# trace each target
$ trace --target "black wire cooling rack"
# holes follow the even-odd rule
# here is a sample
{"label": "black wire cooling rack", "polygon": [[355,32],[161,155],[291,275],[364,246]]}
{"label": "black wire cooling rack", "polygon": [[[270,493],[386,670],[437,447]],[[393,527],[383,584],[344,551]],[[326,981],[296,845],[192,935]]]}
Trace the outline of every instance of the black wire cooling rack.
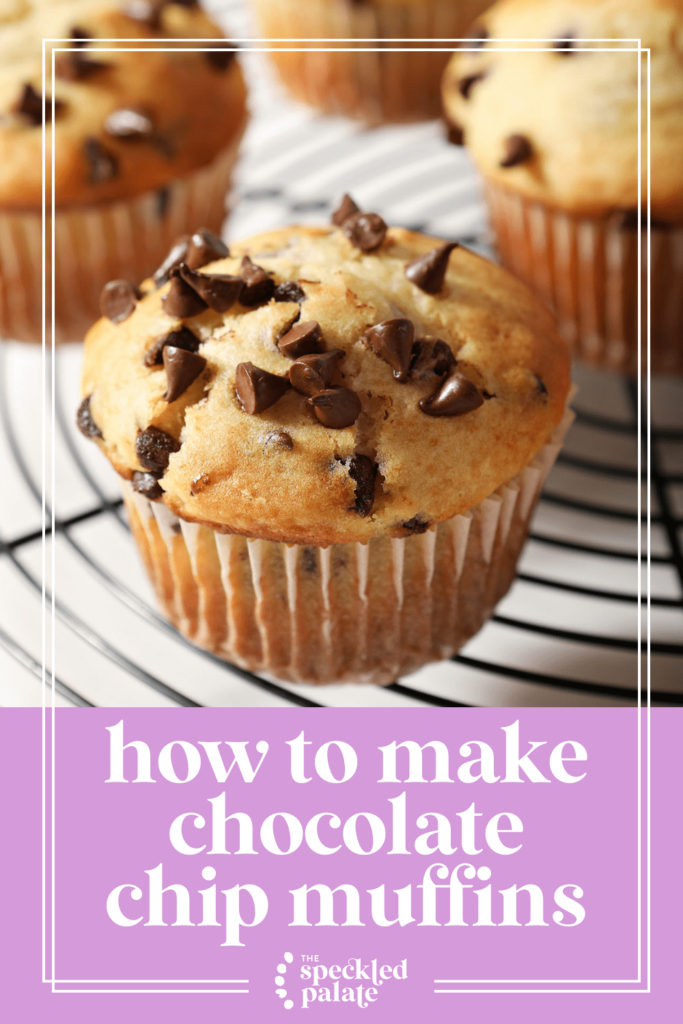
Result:
{"label": "black wire cooling rack", "polygon": [[[55,491],[47,495],[46,590],[56,596],[55,666],[51,664],[49,621],[46,648],[58,704],[82,706],[427,706],[586,704],[633,705],[637,697],[639,616],[644,626],[647,606],[638,606],[639,573],[646,593],[645,561],[639,562],[639,489],[644,502],[645,468],[638,480],[638,451],[647,447],[638,430],[637,385],[611,376],[577,369],[576,418],[540,502],[515,584],[487,626],[452,660],[427,667],[389,687],[295,686],[251,674],[191,645],[160,616],[133,547],[113,472],[99,452],[76,432],[73,421],[78,402],[79,346],[62,346],[48,363],[48,395],[41,393],[41,352],[30,346],[0,342],[0,616],[0,704],[40,704],[43,648],[41,601],[43,585],[41,458],[42,413],[54,392]],[[260,54],[248,54],[244,62],[251,86],[252,113],[227,232],[233,238],[294,221],[325,220],[342,191],[351,190],[365,208],[378,209],[387,221],[457,239],[487,254],[488,237],[475,175],[463,151],[447,146],[437,124],[365,131],[340,119],[317,117],[280,97]],[[669,380],[653,383],[651,453],[651,652],[653,704],[683,704],[683,381]],[[251,35],[239,0],[212,3],[234,36]],[[54,537],[50,529],[52,505],[55,511]],[[49,578],[54,548],[55,579]]]}

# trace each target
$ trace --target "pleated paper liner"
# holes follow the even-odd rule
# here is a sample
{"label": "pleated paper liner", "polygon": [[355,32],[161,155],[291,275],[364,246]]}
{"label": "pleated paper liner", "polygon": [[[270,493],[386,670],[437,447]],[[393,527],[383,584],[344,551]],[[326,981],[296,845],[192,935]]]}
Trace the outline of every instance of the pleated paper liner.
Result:
{"label": "pleated paper liner", "polygon": [[[360,119],[368,123],[403,122],[436,118],[441,112],[440,86],[442,74],[457,43],[448,44],[448,40],[464,37],[478,14],[489,5],[488,0],[427,0],[423,2],[359,3],[339,0],[256,0],[256,11],[261,35],[269,45],[276,45],[278,39],[289,40],[281,46],[292,48],[305,46],[305,39],[316,40],[309,44],[327,52],[275,50],[269,54],[284,84],[295,97],[329,114],[340,114]],[[400,47],[409,47],[414,39],[427,40],[414,45],[421,47],[441,47],[444,52],[436,50],[397,52]]]}
{"label": "pleated paper liner", "polygon": [[[639,235],[634,219],[619,213],[603,218],[578,217],[528,200],[487,180],[486,192],[491,220],[503,264],[534,289],[555,311],[561,332],[577,358],[597,367],[635,376],[638,371],[638,257]],[[683,374],[683,227],[654,224],[651,233],[651,372]],[[644,225],[641,233],[642,255],[642,373],[646,371],[646,309],[647,269],[646,233]]]}
{"label": "pleated paper liner", "polygon": [[[242,133],[207,166],[160,189],[129,200],[58,211],[55,218],[55,316],[57,341],[80,341],[94,321],[100,317],[99,296],[104,283],[120,277],[137,284],[151,274],[162,263],[177,236],[204,227],[219,233],[226,214],[226,197]],[[42,339],[42,222],[41,213],[0,213],[0,338],[38,342]],[[50,297],[51,293],[51,230],[49,217],[46,226],[46,257],[47,342],[51,337]]]}
{"label": "pleated paper liner", "polygon": [[574,416],[568,409],[550,441],[516,477],[470,510],[407,539],[377,538],[366,544],[352,543],[328,546],[290,545],[221,532],[176,518],[162,502],[150,502],[122,480],[124,500],[133,534],[164,615],[191,641],[240,666],[292,682],[352,682],[386,684],[428,663],[452,656],[484,624],[513,581],[518,558],[528,533],[530,520],[545,479]]}

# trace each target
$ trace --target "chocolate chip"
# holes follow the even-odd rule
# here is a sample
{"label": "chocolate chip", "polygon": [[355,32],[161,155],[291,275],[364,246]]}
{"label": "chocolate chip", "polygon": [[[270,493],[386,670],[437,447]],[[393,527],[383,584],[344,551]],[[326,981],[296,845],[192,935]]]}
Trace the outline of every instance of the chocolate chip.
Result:
{"label": "chocolate chip", "polygon": [[489,33],[485,26],[479,23],[475,23],[472,27],[466,38],[466,42],[469,43],[469,47],[463,44],[463,48],[468,48],[472,46],[476,47],[477,49],[483,47],[485,43],[489,38]]}
{"label": "chocolate chip", "polygon": [[319,392],[307,400],[313,408],[318,421],[325,426],[332,429],[342,429],[354,424],[363,409],[358,395],[353,391],[345,387],[333,387]]}
{"label": "chocolate chip", "polygon": [[168,255],[161,265],[153,275],[153,279],[157,288],[162,287],[170,278],[170,274],[171,270],[177,267],[186,259],[189,248],[190,236],[184,235],[176,240]]}
{"label": "chocolate chip", "polygon": [[475,384],[462,374],[455,371],[446,378],[433,395],[419,402],[420,409],[428,415],[436,417],[445,416],[460,416],[476,409],[483,405],[484,399]]}
{"label": "chocolate chip", "polygon": [[310,397],[329,387],[332,381],[337,364],[346,355],[343,349],[335,349],[324,353],[304,355],[298,358],[291,366],[289,370],[289,378],[293,388],[300,393]]}
{"label": "chocolate chip", "polygon": [[132,485],[134,490],[149,500],[154,501],[161,499],[163,495],[163,491],[159,484],[155,475],[151,473],[147,472],[134,471],[132,477]]}
{"label": "chocolate chip", "polygon": [[373,251],[383,244],[388,226],[379,215],[374,213],[358,213],[353,215],[344,222],[343,227],[344,232],[354,246],[364,252]]}
{"label": "chocolate chip", "polygon": [[89,167],[88,180],[90,184],[100,184],[111,180],[117,176],[119,167],[117,158],[103,146],[99,140],[93,137],[86,137],[83,146],[83,151]]}
{"label": "chocolate chip", "polygon": [[372,510],[375,492],[375,481],[378,467],[369,457],[355,452],[351,457],[337,459],[347,467],[350,476],[356,484],[354,505],[350,511],[354,511],[364,519]]}
{"label": "chocolate chip", "polygon": [[175,268],[170,271],[171,283],[169,291],[162,299],[162,307],[167,314],[181,319],[195,316],[207,309],[208,305],[190,285],[181,277],[179,268]]}
{"label": "chocolate chip", "polygon": [[154,30],[161,28],[161,14],[162,10],[165,5],[165,0],[130,0],[123,8],[123,13],[128,17],[144,24]]}
{"label": "chocolate chip", "polygon": [[465,137],[463,128],[452,119],[445,116],[446,132],[448,142],[454,145],[461,146],[465,145]]}
{"label": "chocolate chip", "polygon": [[296,282],[284,282],[276,286],[273,297],[276,302],[293,302],[300,303],[306,299],[306,294]]}
{"label": "chocolate chip", "polygon": [[408,279],[427,294],[436,294],[442,289],[446,275],[450,253],[459,246],[457,242],[447,242],[437,247],[426,254],[413,260],[406,265],[405,274]]}
{"label": "chocolate chip", "polygon": [[487,77],[487,72],[482,70],[482,71],[466,76],[459,80],[458,85],[458,90],[463,99],[469,99],[473,87],[480,81]]}
{"label": "chocolate chip", "polygon": [[149,139],[154,133],[154,126],[150,117],[141,111],[129,108],[121,108],[110,113],[105,119],[103,127],[105,132],[112,137],[127,141],[137,141],[143,139]]}
{"label": "chocolate chip", "polygon": [[244,286],[242,279],[233,275],[221,274],[206,274],[189,269],[185,264],[181,264],[177,271],[183,281],[191,287],[210,308],[217,312],[226,312],[237,301]]}
{"label": "chocolate chip", "polygon": [[78,26],[73,26],[69,34],[74,43],[74,47],[84,47],[92,38],[86,30]]}
{"label": "chocolate chip", "polygon": [[136,439],[136,455],[144,469],[154,474],[163,475],[168,467],[170,456],[180,450],[181,444],[170,435],[156,427],[150,426],[146,430],[138,432]]}
{"label": "chocolate chip", "polygon": [[208,49],[203,52],[203,56],[210,66],[219,71],[225,71],[234,62],[236,50],[234,49]]}
{"label": "chocolate chip", "polygon": [[281,337],[277,343],[278,349],[282,354],[291,359],[297,359],[302,356],[311,354],[324,352],[325,348],[320,326],[317,321],[307,321],[298,323]]}
{"label": "chocolate chip", "polygon": [[102,432],[93,419],[90,407],[91,396],[87,396],[80,404],[77,412],[76,423],[79,430],[86,438],[91,439],[98,437],[103,437]]}
{"label": "chocolate chip", "polygon": [[250,362],[237,364],[236,373],[236,393],[239,402],[244,411],[251,415],[262,412],[277,402],[290,387],[289,379],[271,373],[256,366]]}
{"label": "chocolate chip", "polygon": [[345,194],[341,200],[340,204],[332,214],[331,219],[331,223],[336,226],[341,227],[345,221],[355,214],[360,213],[360,209],[350,195]]}
{"label": "chocolate chip", "polygon": [[287,432],[283,431],[272,431],[267,434],[265,441],[265,446],[286,450],[293,450],[294,444],[293,440]]}
{"label": "chocolate chip", "polygon": [[163,362],[167,376],[167,389],[163,397],[166,402],[171,403],[181,396],[203,371],[207,364],[206,359],[195,353],[168,345],[163,348]]}
{"label": "chocolate chip", "polygon": [[535,375],[536,384],[537,390],[541,398],[545,401],[547,401],[549,394],[546,386],[542,379],[537,375]]}
{"label": "chocolate chip", "polygon": [[143,358],[144,366],[150,367],[163,364],[163,351],[166,346],[171,346],[177,349],[182,349],[188,352],[197,352],[201,343],[199,338],[185,326],[181,327],[157,338]]}
{"label": "chocolate chip", "polygon": [[[43,104],[45,108],[45,117],[46,123],[50,123],[52,116],[52,106],[51,97],[46,97],[44,104],[41,94],[35,90],[31,84],[27,82],[24,86],[19,99],[12,108],[14,113],[24,116],[34,126],[42,125],[43,119]],[[55,114],[57,115],[66,107],[62,100],[55,99]]]}
{"label": "chocolate chip", "polygon": [[407,380],[411,360],[414,335],[414,326],[410,320],[403,318],[395,318],[383,322],[366,330],[363,341],[382,359],[392,367],[395,378],[402,383]]}
{"label": "chocolate chip", "polygon": [[121,323],[132,314],[140,297],[138,289],[130,283],[124,280],[115,280],[107,283],[100,293],[100,308],[102,315],[115,324]]}
{"label": "chocolate chip", "polygon": [[195,270],[213,261],[230,256],[229,250],[221,238],[206,228],[201,228],[192,235],[185,263],[191,270]]}
{"label": "chocolate chip", "polygon": [[267,303],[273,295],[275,288],[274,282],[268,273],[262,268],[252,263],[250,256],[244,256],[240,268],[240,275],[244,283],[239,302],[246,306],[254,306]]}
{"label": "chocolate chip", "polygon": [[86,79],[92,75],[111,67],[111,63],[93,58],[90,54],[84,53],[82,49],[76,49],[69,52],[56,54],[55,59],[55,77],[67,81],[78,81]]}
{"label": "chocolate chip", "polygon": [[423,534],[429,529],[430,523],[427,521],[423,521],[418,515],[409,520],[404,522],[401,524],[403,528],[413,534]]}
{"label": "chocolate chip", "polygon": [[410,370],[410,379],[418,381],[432,379],[434,375],[443,376],[451,372],[456,367],[456,359],[450,347],[442,339],[425,337],[417,340],[413,346]]}
{"label": "chocolate chip", "polygon": [[533,154],[533,148],[531,142],[526,136],[519,134],[513,134],[504,139],[504,155],[498,165],[502,168],[510,168],[520,164],[531,158]]}
{"label": "chocolate chip", "polygon": [[562,55],[569,55],[576,52],[575,47],[576,37],[572,31],[566,31],[561,38],[554,40],[552,45],[554,50]]}

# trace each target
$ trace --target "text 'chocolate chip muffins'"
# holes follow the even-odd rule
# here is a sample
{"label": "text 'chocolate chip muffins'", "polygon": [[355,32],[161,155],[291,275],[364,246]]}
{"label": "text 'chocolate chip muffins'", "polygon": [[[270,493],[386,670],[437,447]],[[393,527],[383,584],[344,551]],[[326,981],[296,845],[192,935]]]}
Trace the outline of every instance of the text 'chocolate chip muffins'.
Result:
{"label": "text 'chocolate chip muffins'", "polygon": [[440,79],[455,43],[448,42],[462,37],[476,16],[489,5],[489,0],[305,0],[254,0],[260,33],[270,47],[279,47],[269,54],[284,85],[295,97],[327,113],[347,115],[369,123],[404,122],[434,118],[440,113]]}
{"label": "text 'chocolate chip muffins'", "polygon": [[[55,315],[57,340],[80,340],[98,313],[98,297],[103,284],[114,277],[139,282],[153,271],[178,235],[201,225],[218,232],[225,216],[225,197],[246,118],[245,85],[233,50],[196,2],[181,0],[134,0],[117,3],[104,0],[29,0],[4,5],[0,16],[0,337],[41,340],[43,157],[43,106],[47,115],[46,146],[47,211],[51,206],[50,178],[54,169],[55,231]],[[46,58],[46,94],[43,98],[42,38],[64,39]],[[205,39],[211,50],[193,53],[172,39]],[[50,277],[51,230],[47,219],[47,299],[51,296]]]}
{"label": "text 'chocolate chip muffins'", "polygon": [[130,525],[166,616],[188,637],[236,664],[292,681],[385,683],[454,652],[477,631],[510,585],[536,499],[568,426],[569,356],[546,307],[508,273],[459,246],[388,225],[346,197],[331,227],[287,227],[230,245],[230,255],[213,250],[206,233],[178,246],[140,294],[115,285],[102,296],[105,315],[86,336],[79,428],[97,443],[121,476]]}
{"label": "text 'chocolate chip muffins'", "polygon": [[[638,364],[638,249],[646,268],[645,216],[641,243],[638,205],[645,211],[649,184],[652,204],[652,370],[683,373],[683,0],[502,0],[480,18],[471,33],[478,41],[473,51],[455,55],[444,76],[444,107],[454,140],[464,140],[484,177],[490,214],[503,263],[531,285],[556,309],[561,331],[579,358],[599,366],[634,374]],[[647,174],[647,57],[637,53],[637,39],[651,52],[651,175]],[[547,44],[519,43],[539,51],[502,52],[498,39],[548,39]],[[639,125],[639,74],[642,91]],[[646,293],[643,273],[643,309]]]}

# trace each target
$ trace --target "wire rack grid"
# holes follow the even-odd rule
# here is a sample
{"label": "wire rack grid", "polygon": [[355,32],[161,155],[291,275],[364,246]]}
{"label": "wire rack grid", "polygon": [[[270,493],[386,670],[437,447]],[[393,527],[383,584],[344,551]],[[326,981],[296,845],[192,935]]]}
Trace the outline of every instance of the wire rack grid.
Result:
{"label": "wire rack grid", "polygon": [[[6,482],[0,500],[0,704],[39,704],[42,659],[41,418],[54,384],[56,488],[47,501],[55,510],[56,534],[47,537],[47,566],[54,546],[56,609],[54,684],[57,704],[84,706],[309,706],[630,705],[636,701],[638,659],[638,542],[639,444],[636,385],[611,376],[578,370],[577,418],[542,497],[513,588],[487,626],[452,660],[432,665],[388,687],[289,685],[236,668],[186,642],[157,612],[152,592],[134,553],[115,477],[97,450],[77,434],[73,421],[78,401],[80,346],[62,346],[49,364],[48,395],[40,393],[41,354],[33,347],[5,342],[0,348],[0,478]],[[252,113],[227,228],[233,238],[282,224],[326,219],[342,191],[350,190],[365,208],[379,209],[387,221],[457,239],[485,254],[491,254],[476,175],[463,152],[447,145],[438,124],[364,130],[341,119],[319,117],[281,97],[261,54],[246,54],[244,63],[250,81]],[[683,381],[667,380],[652,385],[652,703],[673,705],[683,703],[683,412]],[[241,2],[212,4],[234,36],[252,36]]]}

